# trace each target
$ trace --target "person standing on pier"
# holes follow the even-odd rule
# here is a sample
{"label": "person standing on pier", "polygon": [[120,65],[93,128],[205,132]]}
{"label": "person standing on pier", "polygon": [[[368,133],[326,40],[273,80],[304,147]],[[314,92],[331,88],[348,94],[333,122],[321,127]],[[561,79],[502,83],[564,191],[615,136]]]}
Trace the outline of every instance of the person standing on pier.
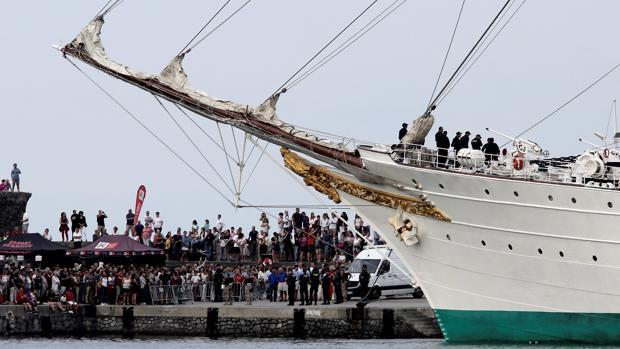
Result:
{"label": "person standing on pier", "polygon": [[107,217],[107,216],[103,210],[99,210],[97,216],[96,220],[97,222],[97,231],[98,229],[100,235],[106,235],[107,233],[105,226],[105,220]]}
{"label": "person standing on pier", "polygon": [[70,215],[71,225],[71,229],[72,235],[74,234],[79,227],[78,215],[76,210],[73,210],[73,212],[71,216]]}
{"label": "person standing on pier", "polygon": [[295,290],[297,279],[294,273],[292,267],[288,272],[286,282],[288,289],[288,301],[289,299],[288,305],[290,306],[294,306],[295,296]]}
{"label": "person standing on pier", "polygon": [[327,305],[330,304],[330,292],[329,292],[331,284],[331,280],[330,275],[327,268],[324,268],[321,273],[321,281],[323,300],[323,305]]}
{"label": "person standing on pier", "polygon": [[130,208],[129,210],[128,208],[128,213],[126,216],[126,234],[130,235],[128,236],[133,236],[134,231],[135,233],[135,228],[134,223],[135,215]]}
{"label": "person standing on pier", "polygon": [[335,304],[339,304],[343,302],[342,283],[342,276],[340,268],[338,267],[334,274],[333,279],[333,284],[336,298],[335,303]]}
{"label": "person standing on pier", "polygon": [[367,269],[367,265],[365,263],[362,267],[362,270],[359,276],[359,280],[361,297],[364,298],[367,296],[368,290],[368,286],[370,279],[370,275]]}
{"label": "person standing on pier", "polygon": [[233,305],[233,292],[234,274],[231,272],[229,267],[228,266],[225,270],[224,275],[223,286],[224,298],[224,305]]}
{"label": "person standing on pier", "polygon": [[311,305],[308,295],[308,285],[310,277],[309,271],[308,271],[306,266],[304,265],[303,264],[301,272],[299,274],[299,285],[300,301],[300,305]]}
{"label": "person standing on pier", "polygon": [[310,273],[310,298],[308,302],[309,305],[311,305],[311,302],[314,301],[314,305],[317,305],[318,295],[318,288],[321,281],[321,275],[319,270],[317,267],[313,267]]}
{"label": "person standing on pier", "polygon": [[221,267],[218,263],[218,265],[216,265],[215,271],[213,279],[214,287],[214,302],[222,302],[222,290],[224,278],[223,272]]}

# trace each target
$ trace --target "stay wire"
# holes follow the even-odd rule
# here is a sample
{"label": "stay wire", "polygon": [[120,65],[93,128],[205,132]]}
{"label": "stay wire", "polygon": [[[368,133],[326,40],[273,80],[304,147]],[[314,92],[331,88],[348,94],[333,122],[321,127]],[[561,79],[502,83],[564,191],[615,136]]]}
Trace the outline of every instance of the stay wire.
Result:
{"label": "stay wire", "polygon": [[465,64],[476,49],[480,43],[486,36],[489,31],[494,25],[497,20],[504,10],[512,0],[507,0],[500,10],[489,25],[485,30],[465,57],[447,81],[439,92],[434,98],[430,104],[429,108],[426,109],[428,113],[432,107],[435,103],[441,96],[446,89],[458,73]]}
{"label": "stay wire", "polygon": [[461,5],[455,25],[450,39],[449,44],[444,57],[441,68],[435,83],[433,90],[429,99],[429,103],[427,107],[427,111],[430,107],[432,102],[433,96],[434,96],[442,75],[454,40],[460,21],[466,0],[463,0]]}
{"label": "stay wire", "polygon": [[[103,11],[108,7],[113,0],[108,0],[104,6],[99,10],[93,18],[93,20],[100,16]],[[115,0],[118,1],[120,0]]]}
{"label": "stay wire", "polygon": [[525,4],[526,0],[523,0],[521,3],[507,20],[500,28],[495,34],[490,41],[486,44],[482,50],[469,65],[469,62],[467,68],[460,73],[458,77],[452,85],[448,88],[444,94],[436,103],[437,106],[442,103],[448,95],[449,95],[462,79],[471,69],[482,56],[499,35],[521,8]]}
{"label": "stay wire", "polygon": [[218,147],[228,158],[234,161],[234,158],[207,132],[192,118],[191,118],[187,112],[181,108],[178,104],[174,103],[174,104],[181,113],[183,113],[186,117],[189,120],[208,138],[212,141],[214,145]]}
{"label": "stay wire", "polygon": [[233,196],[235,193],[232,189],[217,170],[215,167],[193,140],[186,131],[167,108],[165,106],[162,102],[159,97],[152,93],[153,96],[162,108],[175,124],[184,135],[187,139],[198,152],[209,166],[220,179],[226,187],[231,193]]}
{"label": "stay wire", "polygon": [[216,187],[212,184],[199,172],[181,156],[169,145],[149,128],[138,118],[104,88],[72,61],[67,57],[65,57],[72,65],[92,83],[118,106],[122,109],[135,121],[157,140],[192,171],[198,176],[227,202],[233,206],[235,204],[230,200]]}
{"label": "stay wire", "polygon": [[207,27],[219,14],[230,2],[232,0],[227,0],[218,10],[204,25],[191,39],[183,48],[179,51],[178,56],[188,53],[191,49],[187,51],[185,51],[191,44]]}
{"label": "stay wire", "polygon": [[253,168],[247,178],[240,191],[240,193],[242,193],[249,182],[251,180],[252,176],[257,168],[269,144],[267,142],[264,148],[265,150],[261,152],[260,156],[259,157],[253,167]]}
{"label": "stay wire", "polygon": [[105,16],[109,13],[114,9],[124,2],[124,0],[117,0],[106,10],[101,14],[99,15],[101,16]]}
{"label": "stay wire", "polygon": [[248,0],[244,3],[240,7],[227,17],[221,22],[213,29],[206,34],[187,50],[186,53],[192,50],[200,44],[205,40],[212,34],[227,22],[234,16],[250,3],[253,0]]}
{"label": "stay wire", "polygon": [[[593,87],[613,72],[619,67],[620,67],[620,63],[614,66],[609,70],[586,87],[577,94],[565,102],[550,113],[514,137],[518,138],[531,130],[536,127],[549,118],[554,115],[576,99],[582,95]],[[510,141],[501,146],[503,147],[509,143]]]}
{"label": "stay wire", "polygon": [[279,92],[304,69],[318,56],[337,39],[363,15],[379,1],[377,0],[373,0],[369,5],[348,24],[335,36],[326,44],[300,68],[289,78],[278,88],[272,93],[272,96],[277,94]]}
{"label": "stay wire", "polygon": [[[217,122],[216,123],[222,146],[226,152],[226,148],[223,136],[221,131],[220,124],[221,123]],[[225,157],[227,165],[231,178],[231,182],[234,185],[235,182],[234,177],[230,163],[229,158],[227,157]],[[237,189],[235,185],[235,191],[238,191],[238,187]]]}
{"label": "stay wire", "polygon": [[[335,48],[327,55],[313,65],[295,79],[290,82],[287,87],[287,90],[290,90],[333,59],[361,38],[404,4],[408,0],[396,0],[382,11],[365,25],[341,44]],[[391,10],[389,9],[391,8],[399,2],[401,2]],[[389,10],[390,11],[382,17],[381,16]]]}

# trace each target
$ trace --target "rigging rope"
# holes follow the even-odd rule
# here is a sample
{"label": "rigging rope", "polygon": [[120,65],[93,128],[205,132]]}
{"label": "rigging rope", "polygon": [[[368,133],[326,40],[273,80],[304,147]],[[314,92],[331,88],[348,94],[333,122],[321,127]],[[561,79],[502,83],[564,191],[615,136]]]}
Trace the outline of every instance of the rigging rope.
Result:
{"label": "rigging rope", "polygon": [[313,56],[300,68],[289,78],[278,88],[272,93],[272,96],[278,94],[276,93],[281,92],[284,87],[292,80],[304,69],[318,56],[328,47],[336,40],[351,26],[362,16],[371,8],[376,4],[378,0],[373,0],[370,4],[337,34]]}
{"label": "rigging rope", "polygon": [[206,28],[230,2],[232,0],[227,0],[219,9],[206,23],[192,38],[179,52],[178,55],[179,56],[183,55],[187,53],[192,49],[185,51],[192,42],[203,32]]}
{"label": "rigging rope", "polygon": [[124,0],[116,0],[109,8],[99,15],[101,16],[105,16],[118,6],[124,2]]}
{"label": "rigging rope", "polygon": [[[482,50],[476,57],[470,65],[469,62],[467,68],[460,73],[458,77],[452,85],[448,88],[444,94],[436,103],[437,106],[442,103],[445,98],[449,95],[462,79],[482,56],[499,35],[521,8],[527,0],[523,0],[521,3],[507,20],[500,28],[490,41],[488,42]],[[483,42],[487,40],[485,39]]]}
{"label": "rigging rope", "polygon": [[[609,70],[586,87],[577,94],[565,102],[550,113],[514,137],[519,138],[520,137],[534,128],[552,116],[589,90],[597,84],[602,80],[613,72],[619,67],[620,67],[620,63],[614,66]],[[501,146],[503,147],[509,143],[510,141]]]}
{"label": "rigging rope", "polygon": [[213,29],[206,34],[187,50],[186,53],[190,52],[192,50],[200,44],[207,38],[234,16],[250,3],[253,0],[246,0],[246,2],[221,22]]}
{"label": "rigging rope", "polygon": [[476,42],[472,48],[453,73],[438,94],[435,96],[426,112],[430,112],[431,108],[435,105],[435,103],[441,96],[448,86],[452,81],[461,69],[465,64],[481,42],[486,36],[489,31],[493,26],[497,20],[504,11],[508,5],[512,0],[507,0],[495,17]]}
{"label": "rigging rope", "polygon": [[[316,71],[340,54],[341,52],[345,50],[362,37],[404,4],[408,0],[396,0],[392,3],[346,40],[334,49],[327,55],[309,68],[305,72],[295,79],[290,82],[287,87],[287,90],[290,90]],[[399,4],[382,17],[380,17],[397,3]]]}
{"label": "rigging rope", "polygon": [[209,161],[205,154],[204,154],[193,140],[172,114],[165,106],[159,98],[154,94],[152,94],[153,96],[162,108],[171,119],[184,135],[187,139],[200,154],[205,161],[220,179],[233,196],[235,193],[232,189],[217,170],[213,164]]}
{"label": "rigging rope", "polygon": [[192,118],[177,104],[175,102],[174,104],[177,108],[182,113],[206,136],[212,141],[214,145],[218,147],[228,158],[234,161],[233,157],[211,136]]}
{"label": "rigging rope", "polygon": [[[94,20],[101,15],[101,14],[108,6],[113,0],[108,0],[106,4],[101,8],[93,18],[91,21]],[[120,0],[115,0],[118,1]]]}
{"label": "rigging rope", "polygon": [[[224,148],[224,152],[226,148],[223,136],[221,131],[220,124],[221,123],[217,122],[216,123],[222,146]],[[231,177],[231,181],[233,184],[233,186],[235,182],[234,180],[234,176],[232,172],[232,168],[228,157],[225,157],[229,172]],[[238,197],[238,187],[237,189],[235,185],[235,190]]]}
{"label": "rigging rope", "polygon": [[217,187],[212,184],[192,166],[169,145],[149,128],[138,118],[132,113],[121,103],[104,88],[72,61],[69,58],[65,57],[72,65],[102,92],[118,106],[122,109],[135,121],[157,140],[192,171],[197,175],[227,202],[233,206],[235,204],[225,196]]}
{"label": "rigging rope", "polygon": [[429,103],[427,107],[427,111],[431,107],[432,99],[435,93],[442,75],[444,69],[454,40],[454,38],[458,28],[462,14],[466,0],[463,0],[459,11],[456,23],[454,27],[448,47],[446,52],[444,58],[441,68],[436,81],[431,95],[429,99]]}

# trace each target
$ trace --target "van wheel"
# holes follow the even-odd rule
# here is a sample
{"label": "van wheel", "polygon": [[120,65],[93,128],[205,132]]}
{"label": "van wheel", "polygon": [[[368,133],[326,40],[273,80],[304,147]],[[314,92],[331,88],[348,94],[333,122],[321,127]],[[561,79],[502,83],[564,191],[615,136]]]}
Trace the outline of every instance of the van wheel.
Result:
{"label": "van wheel", "polygon": [[381,289],[378,287],[373,287],[370,292],[368,298],[372,300],[379,299],[381,296]]}

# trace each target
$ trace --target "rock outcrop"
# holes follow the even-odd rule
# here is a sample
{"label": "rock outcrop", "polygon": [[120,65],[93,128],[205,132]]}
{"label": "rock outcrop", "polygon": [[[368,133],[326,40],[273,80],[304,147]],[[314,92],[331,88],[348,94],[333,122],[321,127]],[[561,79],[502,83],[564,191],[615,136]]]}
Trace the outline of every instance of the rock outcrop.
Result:
{"label": "rock outcrop", "polygon": [[24,192],[0,192],[0,234],[5,234],[14,229],[17,225],[21,230],[23,214],[26,210],[27,203],[32,194]]}

